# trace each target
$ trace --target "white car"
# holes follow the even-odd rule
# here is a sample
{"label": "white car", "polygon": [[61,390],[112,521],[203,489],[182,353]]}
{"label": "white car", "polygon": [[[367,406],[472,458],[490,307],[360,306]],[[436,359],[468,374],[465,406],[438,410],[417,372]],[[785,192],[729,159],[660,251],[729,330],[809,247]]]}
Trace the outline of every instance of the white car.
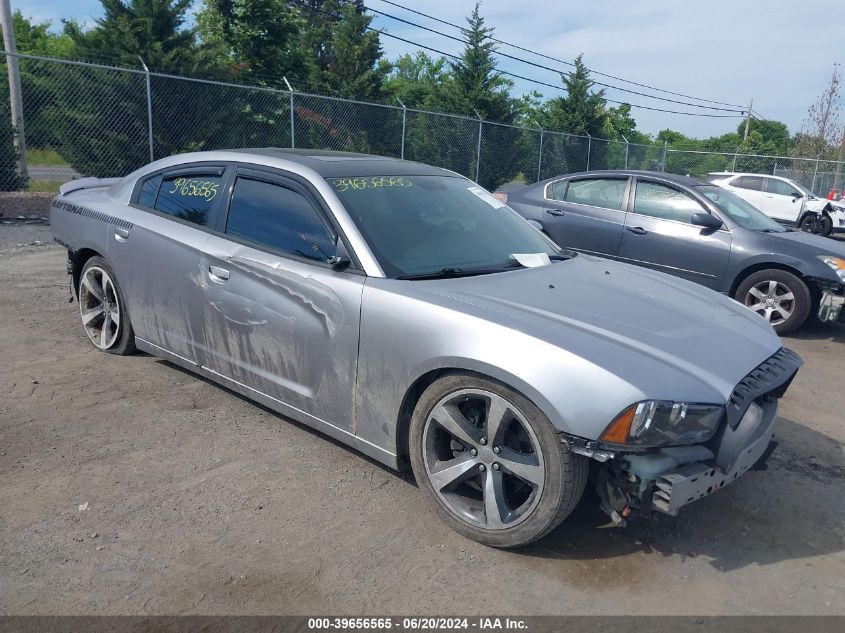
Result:
{"label": "white car", "polygon": [[767,215],[784,224],[795,226],[803,230],[824,235],[845,231],[845,208],[826,199],[818,198],[800,184],[783,177],[748,173],[722,172],[709,173],[706,179],[711,183],[729,190],[747,201]]}

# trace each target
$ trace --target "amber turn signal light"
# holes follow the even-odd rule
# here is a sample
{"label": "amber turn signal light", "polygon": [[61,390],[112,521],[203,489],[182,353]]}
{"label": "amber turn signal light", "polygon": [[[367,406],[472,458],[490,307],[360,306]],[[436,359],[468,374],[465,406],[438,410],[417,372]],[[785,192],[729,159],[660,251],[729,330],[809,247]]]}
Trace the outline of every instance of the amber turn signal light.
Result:
{"label": "amber turn signal light", "polygon": [[611,443],[618,444],[624,444],[627,442],[630,430],[637,407],[636,403],[620,413],[601,435],[600,440]]}

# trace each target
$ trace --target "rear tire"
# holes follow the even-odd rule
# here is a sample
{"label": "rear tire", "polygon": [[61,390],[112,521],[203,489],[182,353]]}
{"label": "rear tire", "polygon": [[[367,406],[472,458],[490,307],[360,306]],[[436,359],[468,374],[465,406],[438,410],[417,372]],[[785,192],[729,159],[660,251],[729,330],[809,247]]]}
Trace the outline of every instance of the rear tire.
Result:
{"label": "rear tire", "polygon": [[102,351],[118,355],[128,355],[136,352],[134,332],[124,298],[115,274],[106,261],[98,256],[93,256],[85,262],[79,278],[78,298],[80,314],[84,329],[92,345]]}
{"label": "rear tire", "polygon": [[472,374],[452,374],[436,380],[423,394],[413,413],[410,429],[410,459],[415,477],[431,508],[458,533],[489,546],[508,548],[523,546],[540,538],[555,528],[570,514],[581,498],[587,481],[588,463],[586,458],[567,451],[547,417],[525,397],[499,382]]}
{"label": "rear tire", "polygon": [[768,321],[778,335],[785,335],[797,329],[806,321],[812,307],[812,296],[808,285],[795,275],[781,269],[768,269],[753,273],[741,282],[733,298],[759,314]]}

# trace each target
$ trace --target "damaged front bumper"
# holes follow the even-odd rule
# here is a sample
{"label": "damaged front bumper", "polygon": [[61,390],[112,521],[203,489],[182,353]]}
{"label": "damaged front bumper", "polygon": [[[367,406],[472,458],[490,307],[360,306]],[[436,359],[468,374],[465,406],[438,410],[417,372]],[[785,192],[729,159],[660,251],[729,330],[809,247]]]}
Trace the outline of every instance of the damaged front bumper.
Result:
{"label": "damaged front bumper", "polygon": [[572,451],[593,458],[591,476],[603,508],[616,524],[622,524],[634,514],[649,515],[653,512],[676,515],[682,507],[717,491],[736,480],[770,454],[779,398],[783,396],[802,363],[800,357],[784,347],[752,371],[736,386],[727,405],[724,418],[716,434],[706,443],[688,446],[667,447],[639,452],[626,452],[573,438],[566,439]]}
{"label": "damaged front bumper", "polygon": [[837,322],[843,315],[843,306],[845,306],[845,286],[842,284],[818,279],[815,280],[820,292],[818,315],[819,320],[823,322]]}

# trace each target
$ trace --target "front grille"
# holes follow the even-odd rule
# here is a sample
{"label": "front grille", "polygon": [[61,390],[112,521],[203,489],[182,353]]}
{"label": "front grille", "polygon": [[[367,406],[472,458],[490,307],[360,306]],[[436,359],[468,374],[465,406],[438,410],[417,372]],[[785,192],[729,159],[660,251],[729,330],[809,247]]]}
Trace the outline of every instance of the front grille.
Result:
{"label": "front grille", "polygon": [[794,352],[782,346],[780,350],[753,370],[738,383],[730,397],[726,412],[728,424],[735,429],[752,402],[761,396],[770,395],[779,398],[784,394],[803,362],[801,358]]}

